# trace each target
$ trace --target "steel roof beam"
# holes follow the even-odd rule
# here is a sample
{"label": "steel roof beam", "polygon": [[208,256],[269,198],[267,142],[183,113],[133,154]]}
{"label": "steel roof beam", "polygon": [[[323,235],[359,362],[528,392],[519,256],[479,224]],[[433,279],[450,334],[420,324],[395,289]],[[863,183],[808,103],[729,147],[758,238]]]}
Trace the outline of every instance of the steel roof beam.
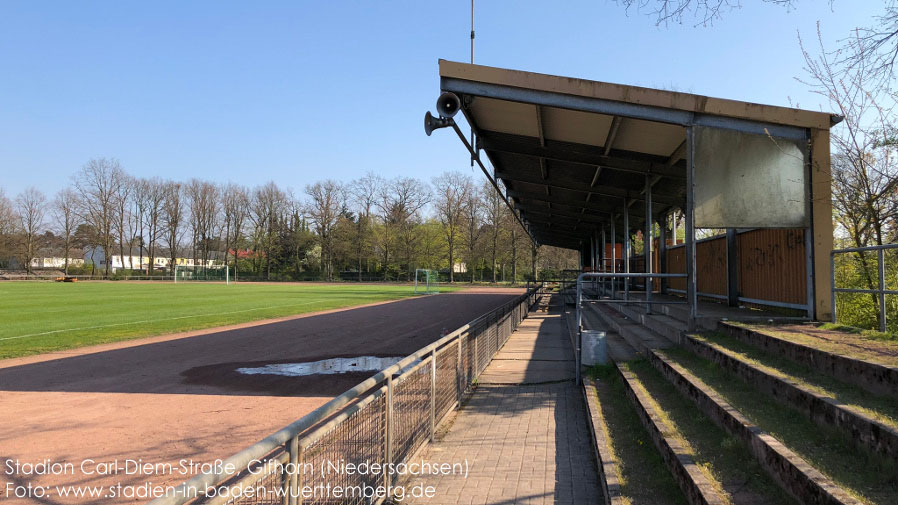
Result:
{"label": "steel roof beam", "polygon": [[[600,196],[640,200],[645,200],[640,191],[633,191],[614,186],[589,186],[585,183],[572,179],[568,179],[555,175],[547,181],[525,175],[502,170],[495,172],[495,176],[506,181],[552,186],[556,188],[588,194],[591,193]],[[683,199],[681,196],[672,194],[656,194],[652,196],[655,201],[673,204],[681,204]]]}
{"label": "steel roof beam", "polygon": [[605,155],[603,149],[593,146],[556,141],[546,141],[546,147],[540,146],[536,138],[510,134],[499,133],[482,130],[480,134],[481,145],[483,149],[500,153],[513,154],[575,164],[588,165],[592,167],[600,166],[604,169],[640,174],[651,173],[681,180],[686,180],[681,170],[676,167],[669,167],[663,162],[652,162],[619,155]]}

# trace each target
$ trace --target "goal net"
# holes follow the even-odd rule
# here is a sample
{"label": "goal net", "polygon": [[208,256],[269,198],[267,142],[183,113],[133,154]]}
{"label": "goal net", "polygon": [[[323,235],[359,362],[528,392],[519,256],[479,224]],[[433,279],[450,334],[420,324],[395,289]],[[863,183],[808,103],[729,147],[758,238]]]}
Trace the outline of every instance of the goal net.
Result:
{"label": "goal net", "polygon": [[417,294],[435,294],[439,293],[439,275],[436,270],[424,269],[416,269],[415,276],[415,288],[414,292]]}
{"label": "goal net", "polygon": [[213,282],[229,282],[229,271],[225,265],[199,266],[175,265],[174,280],[176,282],[196,281]]}

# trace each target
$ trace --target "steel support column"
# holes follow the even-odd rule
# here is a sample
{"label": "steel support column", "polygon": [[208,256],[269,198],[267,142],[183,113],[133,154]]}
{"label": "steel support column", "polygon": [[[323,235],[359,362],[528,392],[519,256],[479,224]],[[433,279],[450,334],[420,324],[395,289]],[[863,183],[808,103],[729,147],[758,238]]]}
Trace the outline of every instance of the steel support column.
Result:
{"label": "steel support column", "polygon": [[[659,245],[658,250],[659,264],[658,273],[665,273],[667,270],[666,264],[667,244],[667,229],[669,214],[665,213],[662,219],[659,220]],[[660,292],[664,294],[667,290],[667,278],[662,277],[660,280]]]}
{"label": "steel support column", "polygon": [[[611,216],[610,230],[611,240],[611,272],[616,274],[617,270],[616,263],[617,258],[616,253],[616,241],[615,218],[613,214]],[[614,298],[616,289],[616,280],[611,278],[611,297]]]}
{"label": "steel support column", "polygon": [[729,307],[739,307],[738,272],[737,241],[737,230],[729,227],[726,231],[727,287],[727,298]]}
{"label": "steel support column", "polygon": [[687,136],[687,175],[686,194],[685,227],[686,271],[687,277],[686,282],[687,300],[690,310],[688,330],[695,331],[697,323],[697,276],[694,209],[695,203],[694,189],[695,155],[694,130],[692,126],[688,126],[686,130]]}
{"label": "steel support column", "polygon": [[[624,207],[624,219],[623,223],[624,229],[624,246],[623,250],[624,264],[624,269],[625,273],[630,273],[631,244],[629,222],[629,207],[625,199],[623,207]],[[629,299],[630,279],[625,277],[624,281],[625,299]]]}
{"label": "steel support column", "polygon": [[[644,248],[645,268],[645,273],[652,273],[652,239],[653,231],[651,192],[651,174],[646,174],[645,179],[645,193],[646,197],[645,214]],[[646,312],[650,314],[652,312],[651,297],[653,285],[653,280],[647,277],[645,283]]]}

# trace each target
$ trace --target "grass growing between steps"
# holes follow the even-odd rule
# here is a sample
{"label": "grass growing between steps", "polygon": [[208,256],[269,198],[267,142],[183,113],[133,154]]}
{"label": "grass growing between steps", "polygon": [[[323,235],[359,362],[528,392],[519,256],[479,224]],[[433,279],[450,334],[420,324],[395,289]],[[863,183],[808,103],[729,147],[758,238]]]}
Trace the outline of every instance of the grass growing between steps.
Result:
{"label": "grass growing between steps", "polygon": [[857,330],[847,326],[826,324],[818,326],[808,325],[781,325],[751,324],[730,321],[729,323],[737,326],[741,326],[785,340],[814,348],[819,350],[887,366],[898,366],[898,340],[887,335],[867,330],[853,331]]}
{"label": "grass growing between steps", "polygon": [[682,493],[667,468],[627,397],[625,387],[615,367],[611,366],[598,366],[591,369],[590,373],[596,380],[596,390],[600,407],[606,424],[607,435],[613,452],[617,461],[622,495],[626,503],[633,505],[651,504],[656,505],[683,505],[687,503]]}
{"label": "grass growing between steps", "polygon": [[796,410],[783,406],[713,363],[682,349],[671,349],[663,351],[666,356],[702,380],[749,419],[776,438],[847,491],[865,503],[891,505],[898,503],[898,469],[895,462],[861,449],[855,448],[849,436],[834,428],[818,426]]}
{"label": "grass growing between steps", "polygon": [[890,398],[873,394],[859,387],[839,381],[824,373],[794,362],[785,358],[768,353],[724,334],[715,332],[692,336],[722,351],[729,353],[775,376],[790,379],[815,392],[835,399],[844,404],[846,408],[860,412],[887,425],[898,428],[898,402]]}
{"label": "grass growing between steps", "polygon": [[635,374],[639,382],[655,403],[655,407],[670,431],[674,432],[686,449],[691,450],[694,461],[712,481],[717,483],[723,494],[728,496],[731,503],[767,504],[772,505],[797,503],[781,489],[760,466],[740,440],[729,435],[699,411],[694,403],[685,397],[646,360],[634,360],[623,365]]}

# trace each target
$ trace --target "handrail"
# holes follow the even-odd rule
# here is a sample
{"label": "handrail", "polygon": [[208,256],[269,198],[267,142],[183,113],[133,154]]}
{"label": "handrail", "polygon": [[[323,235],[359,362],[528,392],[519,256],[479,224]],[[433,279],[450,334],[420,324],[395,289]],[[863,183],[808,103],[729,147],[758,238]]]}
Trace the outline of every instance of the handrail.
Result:
{"label": "handrail", "polygon": [[[306,415],[247,448],[225,459],[213,472],[196,475],[175,488],[173,492],[153,500],[148,505],[182,505],[201,496],[197,491],[208,489],[222,484],[238,475],[255,461],[261,460],[319,423],[327,419],[342,408],[371,391],[375,390],[372,394],[378,394],[377,387],[390,380],[407,372],[405,368],[417,361],[433,357],[434,353],[450,344],[478,325],[500,314],[504,316],[512,311],[515,306],[527,302],[529,307],[533,303],[532,299],[537,293],[537,288],[530,289],[524,294],[477,318],[370,377]],[[233,467],[231,473],[225,470]]]}
{"label": "handrail", "polygon": [[[831,304],[832,322],[837,324],[837,302],[836,297],[837,293],[864,293],[877,295],[879,308],[879,314],[878,319],[880,332],[887,332],[887,316],[885,295],[898,295],[898,291],[886,289],[885,263],[884,251],[898,248],[898,244],[884,244],[879,245],[832,250],[830,254],[831,265]],[[872,289],[836,288],[836,276],[835,259],[837,254],[856,253],[863,253],[865,252],[876,252],[878,267],[878,288]]]}
{"label": "handrail", "polygon": [[[576,381],[579,385],[581,381],[582,345],[582,314],[581,305],[583,300],[582,291],[582,286],[583,280],[589,277],[614,279],[619,278],[646,278],[649,282],[654,278],[684,278],[688,275],[684,273],[662,273],[640,272],[621,273],[603,272],[583,272],[577,278],[576,307],[577,339],[575,352],[576,358],[575,369],[576,367]],[[650,296],[650,288],[647,281],[646,290],[646,302],[650,309],[651,305]]]}

